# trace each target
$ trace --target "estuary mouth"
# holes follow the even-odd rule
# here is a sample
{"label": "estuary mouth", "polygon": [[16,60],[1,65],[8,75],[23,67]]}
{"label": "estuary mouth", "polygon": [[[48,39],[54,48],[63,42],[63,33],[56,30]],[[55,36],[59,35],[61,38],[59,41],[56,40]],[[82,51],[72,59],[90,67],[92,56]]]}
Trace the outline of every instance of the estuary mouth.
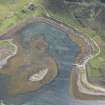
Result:
{"label": "estuary mouth", "polygon": [[[26,24],[18,30],[14,33],[11,33],[11,37],[14,41],[18,49],[17,53],[16,54],[13,58],[9,60],[7,64],[0,72],[1,75],[4,75],[9,76],[8,83],[6,81],[5,84],[8,84],[6,89],[7,95],[8,93],[8,98],[4,98],[5,101],[12,102],[18,100],[18,104],[19,103],[26,101],[21,99],[26,99],[28,96],[29,98],[34,97],[32,98],[37,97],[41,98],[44,91],[47,98],[47,90],[49,90],[49,92],[53,92],[54,93],[50,96],[53,97],[53,101],[56,98],[54,94],[56,93],[59,97],[64,97],[63,103],[66,103],[65,98],[66,98],[69,91],[67,91],[69,87],[68,82],[70,74],[70,69],[75,59],[75,57],[79,51],[79,47],[74,43],[71,40],[68,34],[68,30],[67,33],[64,28],[55,22],[51,20],[43,18],[40,19],[36,18],[37,19],[33,19],[31,23]],[[62,92],[58,91],[63,91],[63,94]]]}

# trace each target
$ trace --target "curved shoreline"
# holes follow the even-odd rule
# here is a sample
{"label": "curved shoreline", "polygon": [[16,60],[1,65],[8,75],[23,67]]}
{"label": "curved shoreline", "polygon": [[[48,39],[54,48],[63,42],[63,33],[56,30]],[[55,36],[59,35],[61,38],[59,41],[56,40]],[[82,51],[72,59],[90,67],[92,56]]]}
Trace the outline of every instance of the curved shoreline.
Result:
{"label": "curved shoreline", "polygon": [[[81,52],[80,55],[81,56],[76,57],[78,58],[80,57],[80,59],[82,58],[82,60],[79,60],[77,59],[77,60],[75,64],[73,64],[74,68],[73,68],[74,70],[71,75],[76,75],[75,79],[76,77],[75,81],[73,76],[71,76],[71,81],[73,85],[73,79],[75,83],[74,84],[76,85],[71,86],[72,90],[71,88],[72,92],[73,90],[74,96],[75,97],[79,99],[90,99],[88,100],[97,99],[105,99],[105,88],[104,88],[100,86],[89,83],[87,77],[87,70],[86,72],[87,68],[86,67],[89,61],[94,58],[98,56],[99,55],[101,51],[99,46],[98,45],[96,41],[88,36],[88,38],[87,38],[82,35],[81,38],[83,39],[84,43],[82,46],[85,46],[81,48]],[[84,57],[82,57],[81,58],[82,53],[84,56],[84,51],[83,51],[84,49],[82,48],[86,47],[85,44],[86,43],[89,47],[87,47],[87,50],[90,46],[91,51]],[[94,54],[94,49],[96,49],[93,47],[97,47],[96,48],[97,49],[99,50]],[[77,44],[81,47],[80,43],[77,41],[74,42],[79,43]],[[77,87],[76,90],[72,89],[76,86]]]}
{"label": "curved shoreline", "polygon": [[12,44],[12,40],[14,39],[7,39],[9,40],[4,40],[6,41],[12,46],[15,48],[14,52],[12,52],[12,54],[8,56],[4,59],[0,61],[0,69],[2,69],[4,65],[5,66],[8,62],[8,60],[12,57],[16,55],[18,48],[13,42]]}
{"label": "curved shoreline", "polygon": [[[67,32],[68,28],[69,28],[70,32],[71,31],[69,35],[71,40],[75,42],[77,44],[78,44],[81,50],[79,56],[77,56],[76,63],[77,64],[73,64],[76,68],[79,71],[77,71],[78,73],[77,78],[78,76],[77,80],[78,78],[77,83],[78,91],[81,93],[79,94],[83,93],[81,94],[88,95],[89,97],[91,96],[92,98],[90,99],[99,99],[105,96],[105,88],[102,87],[97,85],[92,84],[88,82],[87,77],[86,67],[89,61],[94,58],[98,56],[99,55],[101,51],[100,48],[95,40],[86,35],[85,34],[85,38],[84,35],[79,33],[79,34],[78,36],[78,32],[75,30],[71,28],[71,29],[68,27],[66,27],[64,23],[60,22],[60,26],[64,28]],[[85,43],[81,45],[81,43],[82,42],[78,41],[78,39],[80,39]],[[98,48],[98,52],[94,53],[94,52],[95,46],[97,50]],[[84,53],[84,47],[86,51],[86,53]],[[82,76],[81,74],[82,72]],[[85,84],[85,88],[84,86]],[[76,38],[77,36],[77,39]]]}
{"label": "curved shoreline", "polygon": [[[82,34],[81,36],[79,32],[79,36],[77,32],[77,31],[67,26],[63,23],[53,19],[52,21],[52,18],[38,17],[35,17],[31,18],[28,22],[27,20],[18,24],[14,27],[10,29],[4,34],[3,33],[4,38],[6,36],[7,38],[14,34],[16,32],[20,30],[28,24],[30,24],[34,22],[44,22],[53,26],[67,33],[72,41],[79,45],[79,46],[81,50],[79,54],[79,56],[77,56],[75,67],[73,67],[73,69],[75,68],[78,73],[78,78],[76,79],[79,79],[73,82],[76,82],[77,81],[77,85],[78,88],[80,92],[81,95],[81,93],[83,94],[91,96],[92,95],[96,97],[100,95],[105,96],[105,94],[103,94],[103,91],[105,92],[105,88],[104,90],[100,87],[98,89],[98,87],[91,84],[87,81],[86,69],[86,65],[90,59],[90,58],[93,59],[93,57],[97,56],[98,54],[98,53],[94,55],[91,55],[93,49],[92,40],[90,40],[87,36],[86,40]],[[96,92],[97,90],[99,94],[95,94]],[[95,42],[93,42],[95,45],[97,48],[97,44],[96,46]],[[88,88],[92,89],[90,93],[90,90]],[[84,84],[86,85],[84,88]],[[95,87],[95,91],[94,93],[94,89]],[[8,37],[7,35],[8,32]],[[83,89],[84,91],[81,90]],[[86,91],[89,90],[88,92]],[[82,76],[81,74],[82,72]],[[82,41],[84,42],[81,42]],[[90,43],[92,44],[89,44]]]}

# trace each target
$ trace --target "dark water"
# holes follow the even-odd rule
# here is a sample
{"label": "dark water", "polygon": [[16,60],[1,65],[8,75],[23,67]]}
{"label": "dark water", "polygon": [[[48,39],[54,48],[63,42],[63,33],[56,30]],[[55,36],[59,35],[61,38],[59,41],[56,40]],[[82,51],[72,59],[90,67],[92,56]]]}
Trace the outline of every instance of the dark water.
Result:
{"label": "dark water", "polygon": [[105,0],[99,0],[103,3],[105,3]]}
{"label": "dark water", "polygon": [[[72,65],[72,64],[75,60],[76,56],[77,55],[79,51],[79,47],[69,39],[68,35],[60,30],[54,27],[44,23],[34,23],[32,24],[31,24],[19,31],[19,34],[21,38],[21,45],[25,47],[26,47],[26,44],[30,42],[31,38],[33,38],[39,35],[43,35],[43,36],[48,43],[49,45],[49,51],[50,55],[54,56],[58,65],[59,69],[59,72],[57,77],[53,81],[36,92],[29,93],[24,95],[20,95],[20,96],[3,99],[5,104],[8,105],[105,105],[104,102],[98,101],[82,101],[74,99],[70,96],[69,95],[68,91],[69,85],[69,78]],[[0,96],[1,98],[2,96],[1,94],[4,94],[5,89],[0,86]],[[0,77],[0,83],[4,83],[5,82],[3,78],[2,80],[3,77]],[[3,90],[3,93],[2,92]]]}

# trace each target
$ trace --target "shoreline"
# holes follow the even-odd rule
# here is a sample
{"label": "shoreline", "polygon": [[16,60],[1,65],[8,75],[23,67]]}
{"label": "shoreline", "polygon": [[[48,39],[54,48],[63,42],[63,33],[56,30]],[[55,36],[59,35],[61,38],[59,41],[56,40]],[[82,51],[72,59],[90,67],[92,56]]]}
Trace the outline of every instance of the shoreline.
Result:
{"label": "shoreline", "polygon": [[76,68],[72,70],[74,71],[71,72],[70,82],[68,83],[72,83],[70,85],[70,90],[69,88],[70,95],[74,98],[78,100],[105,100],[105,97],[103,96],[98,96],[85,94],[80,92],[77,85],[78,73],[77,69]]}
{"label": "shoreline", "polygon": [[[87,76],[87,68],[86,68],[88,63],[90,59],[92,59],[100,54],[100,49],[98,45],[95,41],[95,40],[89,38],[85,35],[88,38],[84,39],[86,38],[82,35],[81,36],[77,36],[79,40],[79,37],[83,42],[85,44],[82,44],[74,38],[73,41],[79,45],[81,50],[77,57],[74,65],[73,65],[74,67],[72,69],[70,81],[71,82],[70,86],[70,90],[69,90],[72,95],[76,98],[78,99],[89,100],[105,100],[105,88],[102,87],[98,85],[95,85],[88,81]],[[94,50],[95,46],[98,50],[98,52],[94,54]],[[88,53],[86,54],[84,54],[85,51],[87,52],[88,50]],[[72,38],[72,37],[73,36],[69,37]],[[85,48],[86,50],[84,51]],[[86,43],[87,42],[89,43]]]}
{"label": "shoreline", "polygon": [[1,64],[0,65],[0,69],[1,69],[8,63],[9,59],[10,59],[16,55],[17,53],[18,48],[12,41],[12,39],[7,39],[9,40],[4,40],[7,41],[10,45],[11,43],[11,47],[12,45],[15,49],[13,53],[5,58],[6,59],[2,59],[0,62]]}
{"label": "shoreline", "polygon": [[[84,40],[88,40],[88,43],[90,43],[90,42],[92,43],[88,37],[85,34],[86,38],[87,39],[83,38],[84,36],[79,33],[71,27],[70,27],[66,25],[62,22],[60,22],[54,19],[47,17],[34,17],[27,19],[29,20],[28,22],[26,18],[26,20],[20,23],[19,23],[15,26],[14,26],[7,30],[8,31],[1,35],[2,36],[6,37],[4,36],[8,37],[7,38],[13,35],[18,31],[25,27],[26,25],[31,24],[34,22],[42,22],[48,24],[49,24],[61,30],[69,35],[70,39],[80,47],[80,51],[76,58],[74,66],[75,66],[79,65],[78,66],[76,69],[75,67],[72,67],[71,78],[71,80],[70,80],[72,84],[70,84],[71,88],[70,86],[71,89],[68,89],[73,91],[73,93],[75,93],[75,91],[77,91],[79,92],[76,92],[77,94],[79,93],[79,95],[73,94],[75,95],[73,96],[79,99],[82,99],[82,97],[79,97],[82,95],[80,94],[85,94],[83,96],[83,98],[88,99],[88,97],[91,97],[91,99],[98,99],[96,98],[101,96],[99,95],[91,95],[87,93],[82,93],[80,93],[84,91],[80,91],[79,86],[77,82],[78,82],[77,79],[80,79],[79,76],[81,72],[80,68],[82,68],[83,67],[78,67],[80,66],[82,66],[84,67],[83,69],[84,69],[85,72],[86,73],[85,68],[86,64],[88,63],[89,58],[86,58],[87,56],[88,55],[92,53],[93,53],[92,45],[90,44],[84,43],[87,42]],[[77,75],[77,76],[75,76],[79,78],[75,78],[75,80],[73,75]],[[77,90],[74,90],[73,86],[77,88],[75,89]],[[86,63],[84,66],[82,64],[82,63]],[[84,62],[84,58],[85,60],[87,62]],[[86,74],[85,74],[86,79],[87,78]],[[78,72],[78,76],[77,73],[76,72]],[[8,32],[8,36],[7,34]],[[79,82],[81,82],[80,80]],[[85,82],[87,82],[86,80]]]}

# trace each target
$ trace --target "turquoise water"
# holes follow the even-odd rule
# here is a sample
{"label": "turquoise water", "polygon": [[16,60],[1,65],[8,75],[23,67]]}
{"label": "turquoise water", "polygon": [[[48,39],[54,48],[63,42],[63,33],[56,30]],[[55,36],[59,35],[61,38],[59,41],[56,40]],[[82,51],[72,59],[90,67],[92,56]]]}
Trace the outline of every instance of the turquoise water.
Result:
{"label": "turquoise water", "polygon": [[[73,42],[70,39],[66,33],[52,26],[45,23],[33,23],[25,27],[19,31],[18,32],[20,36],[20,42],[22,46],[26,49],[28,49],[28,44],[30,43],[31,39],[41,35],[44,37],[47,42],[49,46],[48,48],[50,55],[54,57],[58,65],[59,73],[58,71],[58,76],[51,82],[47,85],[42,88],[36,92],[29,93],[27,94],[14,97],[9,97],[3,98],[5,104],[8,105],[46,105],[104,105],[104,102],[94,101],[82,101],[74,99],[70,96],[68,92],[69,84],[69,78],[73,62],[75,61],[76,55],[77,55],[79,51],[79,47]],[[0,78],[1,81],[0,82],[3,83],[4,83],[3,79]],[[1,90],[3,90],[1,86],[0,89]],[[3,92],[2,94],[4,94]]]}

